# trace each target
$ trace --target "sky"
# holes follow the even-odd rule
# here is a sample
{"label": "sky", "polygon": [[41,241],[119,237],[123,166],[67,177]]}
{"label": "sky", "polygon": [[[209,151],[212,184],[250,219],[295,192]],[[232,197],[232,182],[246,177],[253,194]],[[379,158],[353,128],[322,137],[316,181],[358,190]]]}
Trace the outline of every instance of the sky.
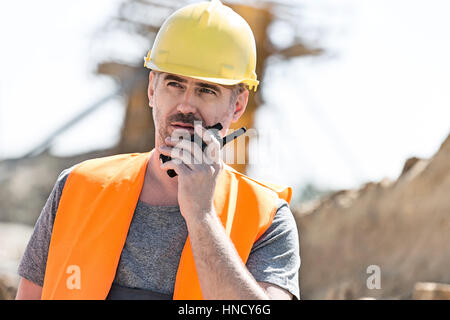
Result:
{"label": "sky", "polygon": [[[311,182],[322,188],[354,188],[365,182],[397,177],[406,159],[413,156],[431,157],[450,132],[450,43],[448,39],[450,3],[444,0],[339,0],[300,1],[304,9],[302,15],[305,40],[324,46],[326,54],[319,57],[297,58],[287,62],[274,60],[267,71],[264,84],[264,104],[256,116],[255,125],[261,136],[248,152],[258,154],[259,160],[249,166],[249,176],[293,186],[296,195],[304,184]],[[138,57],[149,48],[134,45],[131,40],[119,35],[104,48],[94,35],[117,11],[119,0],[37,1],[2,0],[0,4],[0,71],[0,158],[20,157],[44,139],[63,123],[115,89],[115,85],[111,79],[93,74],[97,53],[111,48]],[[117,142],[124,114],[123,101],[118,97],[58,138],[51,150],[55,155],[69,155],[112,146]],[[272,28],[278,40],[288,42],[291,33],[282,26]]]}
{"label": "sky", "polygon": [[[259,113],[259,124],[268,123],[275,118],[282,124],[278,129],[285,142],[293,147],[280,155],[267,150],[266,155],[280,158],[284,161],[275,160],[279,169],[265,172],[268,180],[275,179],[279,174],[293,185],[297,177],[312,181],[324,188],[350,188],[371,180],[378,181],[384,178],[395,179],[399,174],[406,159],[413,156],[430,158],[450,132],[450,43],[448,36],[450,22],[445,14],[450,11],[450,3],[445,1],[345,1],[345,10],[336,10],[341,17],[329,22],[326,17],[331,15],[320,10],[322,5],[309,9],[316,22],[330,23],[334,33],[324,39],[332,57],[300,58],[281,67],[277,65],[270,69],[269,75],[280,80],[271,82],[266,101],[268,107]],[[333,1],[318,1],[324,5],[339,6]],[[255,168],[254,172],[262,172]]]}

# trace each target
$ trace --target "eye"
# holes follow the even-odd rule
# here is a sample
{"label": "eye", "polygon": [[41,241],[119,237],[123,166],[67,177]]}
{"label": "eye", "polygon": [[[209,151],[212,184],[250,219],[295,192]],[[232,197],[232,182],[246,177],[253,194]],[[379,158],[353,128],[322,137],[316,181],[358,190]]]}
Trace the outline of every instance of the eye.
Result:
{"label": "eye", "polygon": [[174,81],[170,82],[166,85],[175,87],[179,88],[182,88],[182,86],[177,82],[172,82]]}
{"label": "eye", "polygon": [[211,95],[216,95],[216,92],[210,89],[206,88],[200,88],[200,92],[202,93],[213,94]]}

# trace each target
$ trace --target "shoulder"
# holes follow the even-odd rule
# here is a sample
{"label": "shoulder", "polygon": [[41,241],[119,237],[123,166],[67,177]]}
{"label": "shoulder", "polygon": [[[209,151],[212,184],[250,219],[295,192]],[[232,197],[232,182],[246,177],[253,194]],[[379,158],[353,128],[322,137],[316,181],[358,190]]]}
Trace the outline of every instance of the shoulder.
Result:
{"label": "shoulder", "polygon": [[278,199],[277,204],[277,210],[270,226],[269,227],[254,244],[252,251],[268,245],[272,243],[277,243],[276,247],[282,247],[284,251],[289,247],[292,249],[297,250],[298,246],[298,230],[296,221],[290,208],[288,202],[283,199]]}
{"label": "shoulder", "polygon": [[128,161],[136,159],[141,159],[148,155],[148,153],[128,153],[126,154],[120,154],[90,159],[81,162],[76,165],[78,168],[77,172],[84,172],[89,169],[97,169],[98,171],[93,172],[101,172],[108,166],[126,165]]}
{"label": "shoulder", "polygon": [[119,176],[123,179],[128,179],[139,170],[136,168],[142,168],[142,166],[149,156],[149,152],[144,153],[136,153],[120,154],[90,159],[84,161],[77,164],[71,172],[74,176],[88,179],[88,181],[107,182],[113,177],[117,177],[118,172],[123,173]]}
{"label": "shoulder", "polygon": [[70,174],[75,168],[78,165],[76,164],[72,166],[61,171],[61,172],[57,178],[55,184],[53,192],[57,197],[58,201],[60,197],[63,189]]}
{"label": "shoulder", "polygon": [[61,185],[59,184],[64,184],[70,174],[78,164],[76,164],[72,166],[61,171],[61,172],[58,177],[56,181],[56,184]]}
{"label": "shoulder", "polygon": [[[62,170],[57,179],[54,188],[54,192],[59,201],[60,196],[69,176],[73,173],[80,174],[88,174],[87,172],[79,169],[86,165],[97,165],[100,163],[104,164],[118,156],[108,156],[106,157],[90,159],[77,163],[66,169]],[[91,171],[92,173],[97,171]],[[119,155],[120,157],[124,155]]]}
{"label": "shoulder", "polygon": [[271,182],[263,181],[259,179],[252,178],[244,174],[237,171],[231,167],[225,164],[224,169],[227,173],[234,176],[238,180],[241,185],[246,185],[250,187],[254,190],[258,190],[258,192],[264,197],[268,196],[272,197],[275,201],[279,201],[276,199],[282,199],[289,203],[291,199],[292,193],[292,188],[288,186],[285,186]]}

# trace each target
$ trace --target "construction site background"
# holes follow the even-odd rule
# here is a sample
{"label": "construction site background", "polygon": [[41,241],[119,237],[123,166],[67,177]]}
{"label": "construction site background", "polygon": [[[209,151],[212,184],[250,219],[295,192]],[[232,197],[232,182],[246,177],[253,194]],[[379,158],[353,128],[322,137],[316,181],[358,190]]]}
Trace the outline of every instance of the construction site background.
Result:
{"label": "construction site background", "polygon": [[[450,135],[442,141],[437,153],[426,159],[412,157],[405,159],[403,167],[394,180],[386,178],[379,181],[367,181],[354,188],[337,188],[318,186],[310,181],[300,181],[291,205],[299,230],[301,263],[300,274],[301,299],[450,299],[450,252],[448,246],[450,236]],[[121,153],[149,151],[154,145],[154,131],[152,115],[148,107],[147,89],[148,70],[142,67],[144,61],[126,62],[105,55],[103,60],[96,61],[96,75],[110,77],[116,84],[118,89],[109,95],[92,102],[88,108],[65,123],[20,158],[0,159],[0,299],[14,299],[18,282],[17,266],[42,208],[60,172],[75,164],[88,159]],[[227,3],[248,21],[255,35],[258,55],[257,74],[261,80],[272,64],[305,57],[317,57],[329,54],[320,44],[303,41],[300,28],[292,27],[299,32],[287,46],[278,45],[271,38],[270,29],[274,22],[281,21],[292,26],[297,26],[301,6],[274,1],[244,2]],[[118,143],[113,147],[65,157],[52,155],[52,146],[59,136],[87,117],[91,117],[111,99],[121,96],[125,111]],[[151,44],[164,18],[171,12],[182,5],[184,1],[170,1],[163,4],[156,1],[129,0],[121,2],[116,15],[98,32],[106,38],[108,34],[119,31],[145,39],[147,45]],[[265,103],[266,89],[263,85],[257,93],[251,93],[246,113],[232,128],[254,128],[258,112]],[[376,288],[369,284],[374,270],[379,270],[381,280]],[[246,164],[235,164],[236,170],[249,173]]]}

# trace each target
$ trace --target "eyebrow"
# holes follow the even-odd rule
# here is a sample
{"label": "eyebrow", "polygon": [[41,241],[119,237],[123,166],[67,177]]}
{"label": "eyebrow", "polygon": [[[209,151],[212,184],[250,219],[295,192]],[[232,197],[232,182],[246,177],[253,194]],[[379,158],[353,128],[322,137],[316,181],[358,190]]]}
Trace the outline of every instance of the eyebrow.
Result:
{"label": "eyebrow", "polygon": [[[212,84],[200,82],[197,82],[196,85],[197,86],[201,87],[206,88],[217,91],[218,93],[222,93],[222,90],[221,92],[220,87]],[[164,80],[172,80],[177,81],[181,83],[186,83],[187,81],[187,80],[172,74],[168,74],[164,76]]]}
{"label": "eyebrow", "polygon": [[164,80],[172,80],[180,82],[185,83],[188,81],[175,75],[170,74],[166,74],[164,77]]}

